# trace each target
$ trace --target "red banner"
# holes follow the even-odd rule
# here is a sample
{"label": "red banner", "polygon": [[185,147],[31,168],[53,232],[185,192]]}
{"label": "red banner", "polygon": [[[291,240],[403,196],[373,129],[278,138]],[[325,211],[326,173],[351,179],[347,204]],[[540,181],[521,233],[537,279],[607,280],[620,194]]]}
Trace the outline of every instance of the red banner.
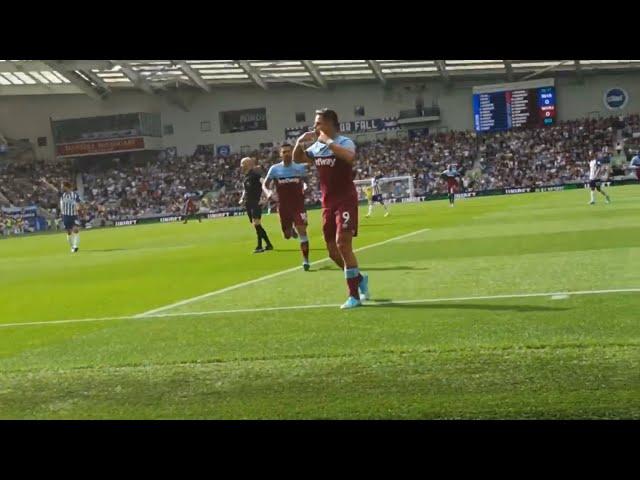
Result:
{"label": "red banner", "polygon": [[81,142],[56,145],[56,152],[57,156],[77,156],[112,153],[137,150],[143,150],[145,146],[143,137],[137,137],[133,138],[129,138]]}

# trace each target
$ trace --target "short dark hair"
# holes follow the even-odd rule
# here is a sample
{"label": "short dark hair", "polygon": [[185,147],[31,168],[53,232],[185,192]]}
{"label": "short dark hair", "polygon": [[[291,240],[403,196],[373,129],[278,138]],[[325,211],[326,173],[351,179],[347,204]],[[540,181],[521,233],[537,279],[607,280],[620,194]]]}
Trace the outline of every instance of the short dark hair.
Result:
{"label": "short dark hair", "polygon": [[72,186],[71,182],[67,181],[64,181],[63,183],[63,187],[65,188],[69,188],[69,190]]}
{"label": "short dark hair", "polygon": [[281,144],[280,148],[288,147],[292,147],[291,143],[285,142]]}
{"label": "short dark hair", "polygon": [[315,114],[320,116],[323,118],[332,122],[338,131],[340,126],[337,113],[333,110],[325,108],[314,111],[316,112],[315,113]]}

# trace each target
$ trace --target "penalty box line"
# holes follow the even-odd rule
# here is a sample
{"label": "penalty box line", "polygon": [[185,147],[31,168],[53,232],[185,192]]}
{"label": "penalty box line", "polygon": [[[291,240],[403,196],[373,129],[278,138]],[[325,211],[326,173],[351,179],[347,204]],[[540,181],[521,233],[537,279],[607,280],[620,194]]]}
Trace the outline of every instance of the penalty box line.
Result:
{"label": "penalty box line", "polygon": [[[247,281],[236,284],[197,296],[186,299],[167,305],[163,306],[138,314],[137,317],[145,317],[188,304],[207,298],[231,291],[240,288],[277,277],[289,273],[300,270],[300,266],[297,266]],[[410,233],[398,236],[379,242],[364,246],[354,250],[355,253],[359,252],[416,235],[431,230],[430,228],[425,228]],[[316,265],[330,260],[330,257],[326,257],[310,263],[310,265]]]}
{"label": "penalty box line", "polygon": [[[134,315],[94,318],[59,320],[0,324],[0,328],[30,326],[66,324],[120,320],[149,320],[161,318],[200,316],[222,314],[247,313],[294,310],[336,308],[341,304],[317,304],[315,305],[300,305],[276,307],[269,307],[221,310],[215,310],[200,312],[161,313],[144,316]],[[439,303],[457,301],[491,300],[538,297],[573,296],[640,292],[640,288],[625,288],[619,289],[576,291],[533,293],[507,294],[487,296],[451,297],[442,298],[395,300],[365,303],[363,309],[367,309],[371,307],[382,307],[397,304]]]}

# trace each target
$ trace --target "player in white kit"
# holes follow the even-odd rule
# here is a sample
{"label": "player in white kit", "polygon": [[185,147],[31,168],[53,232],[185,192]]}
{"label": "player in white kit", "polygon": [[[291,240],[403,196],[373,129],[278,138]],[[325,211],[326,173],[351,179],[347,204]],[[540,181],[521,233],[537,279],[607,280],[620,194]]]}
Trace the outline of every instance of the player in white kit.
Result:
{"label": "player in white kit", "polygon": [[635,173],[637,179],[640,183],[640,153],[637,153],[631,160],[628,167],[631,172]]}
{"label": "player in white kit", "polygon": [[589,169],[590,205],[595,204],[595,192],[596,190],[602,194],[605,198],[606,204],[610,203],[610,197],[601,188],[602,177],[608,173],[608,164],[603,159],[597,158],[593,158],[589,163]]}
{"label": "player in white kit", "polygon": [[383,199],[380,187],[380,180],[384,177],[381,172],[380,172],[371,179],[371,184],[372,196],[369,202],[368,211],[366,217],[370,217],[372,213],[374,202],[380,203],[383,207],[385,211],[385,217],[389,216],[389,211]]}

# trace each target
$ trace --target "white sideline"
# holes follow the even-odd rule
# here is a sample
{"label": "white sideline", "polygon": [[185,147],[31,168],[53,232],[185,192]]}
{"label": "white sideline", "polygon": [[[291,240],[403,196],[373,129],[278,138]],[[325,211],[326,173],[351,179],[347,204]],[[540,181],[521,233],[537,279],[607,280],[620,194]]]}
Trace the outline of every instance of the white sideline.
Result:
{"label": "white sideline", "polygon": [[[183,300],[138,314],[139,317],[144,317],[173,308],[191,303],[199,300],[231,291],[239,288],[286,274],[292,272],[300,270],[301,266],[296,266],[288,269],[237,284]],[[358,252],[371,248],[379,246],[395,241],[410,237],[430,230],[429,228],[425,228],[406,234],[398,236],[379,242],[361,247],[353,251]],[[330,260],[330,256],[310,263],[310,265],[316,265]]]}
{"label": "white sideline", "polygon": [[[120,320],[148,320],[156,318],[197,316],[206,315],[242,313],[252,313],[285,310],[318,309],[325,308],[337,308],[341,304],[317,304],[315,305],[305,305],[274,307],[267,307],[243,309],[217,310],[198,312],[186,312],[154,314],[144,316],[136,315],[78,319],[13,323],[0,324],[0,328],[45,325],[49,325]],[[627,288],[621,289],[576,291],[534,293],[506,294],[501,295],[457,297],[401,300],[396,300],[376,302],[366,302],[364,308],[375,307],[382,307],[394,304],[404,304],[427,303],[458,301],[484,300],[537,297],[552,297],[560,295],[568,296],[575,295],[591,295],[615,293],[621,293],[640,292],[640,288]]]}

